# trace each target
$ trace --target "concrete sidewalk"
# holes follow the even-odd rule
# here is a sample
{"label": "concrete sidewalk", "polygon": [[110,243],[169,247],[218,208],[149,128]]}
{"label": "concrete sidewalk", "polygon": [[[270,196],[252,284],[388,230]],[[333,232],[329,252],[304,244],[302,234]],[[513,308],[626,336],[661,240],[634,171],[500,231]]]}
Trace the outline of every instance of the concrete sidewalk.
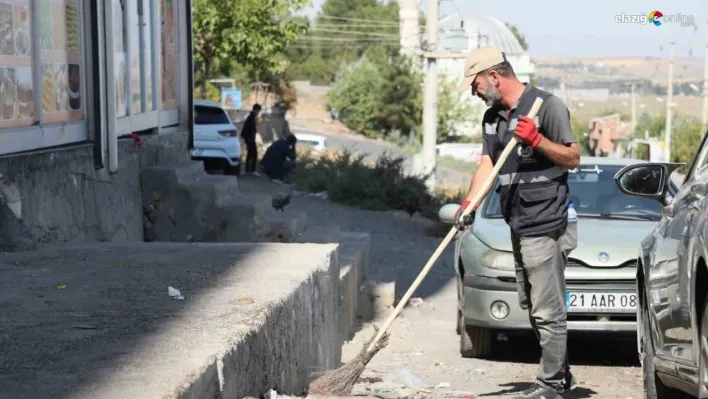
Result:
{"label": "concrete sidewalk", "polygon": [[[341,358],[341,336],[339,330],[340,271],[337,262],[337,246],[333,244],[221,244],[138,243],[134,244],[94,244],[45,249],[35,252],[0,255],[0,370],[0,398],[226,398],[259,397],[266,386],[284,394],[299,395],[309,382],[310,374],[337,367]],[[184,299],[178,300],[168,296],[168,285],[179,289]]]}

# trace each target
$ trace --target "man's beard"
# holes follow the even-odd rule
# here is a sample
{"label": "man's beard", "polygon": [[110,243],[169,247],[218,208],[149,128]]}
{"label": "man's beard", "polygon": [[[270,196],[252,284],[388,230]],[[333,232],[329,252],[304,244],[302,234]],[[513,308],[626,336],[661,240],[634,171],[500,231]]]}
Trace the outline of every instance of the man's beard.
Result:
{"label": "man's beard", "polygon": [[480,98],[484,101],[487,106],[490,107],[501,104],[501,96],[498,90],[493,85],[488,85],[487,92],[483,95],[480,94]]}

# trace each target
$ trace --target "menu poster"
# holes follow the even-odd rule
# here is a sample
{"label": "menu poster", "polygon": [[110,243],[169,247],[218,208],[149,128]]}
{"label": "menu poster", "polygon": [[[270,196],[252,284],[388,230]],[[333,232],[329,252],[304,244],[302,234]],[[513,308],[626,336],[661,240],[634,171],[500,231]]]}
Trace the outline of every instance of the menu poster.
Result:
{"label": "menu poster", "polygon": [[76,0],[39,0],[39,18],[41,25],[39,38],[40,42],[42,69],[42,101],[43,119],[47,122],[63,122],[83,119],[81,92],[81,22]]}
{"label": "menu poster", "polygon": [[12,4],[0,3],[0,55],[14,55],[13,26],[13,8]]}
{"label": "menu poster", "polygon": [[164,109],[177,108],[176,100],[177,94],[177,75],[176,71],[177,61],[176,57],[177,53],[175,14],[174,0],[162,0],[162,52],[161,56],[162,84],[162,101]]}
{"label": "menu poster", "polygon": [[31,44],[31,36],[30,13],[28,5],[15,5],[14,8],[13,24],[14,38],[14,51],[15,55],[20,56],[27,57],[31,56],[32,45]]}
{"label": "menu poster", "polygon": [[31,67],[17,67],[15,75],[17,79],[17,94],[18,116],[21,119],[34,118],[35,113],[34,94],[34,85],[32,71]]}
{"label": "menu poster", "polygon": [[16,102],[17,96],[16,73],[15,68],[0,68],[0,112],[2,116],[2,120],[11,120],[16,119]]}
{"label": "menu poster", "polygon": [[28,126],[32,124],[35,120],[34,87],[33,82],[31,28],[31,13],[28,0],[16,0],[11,3],[0,1],[0,128]]}
{"label": "menu poster", "polygon": [[126,52],[116,52],[114,58],[114,79],[116,98],[116,116],[121,117],[127,115],[127,105],[126,76],[126,67],[125,62]]}

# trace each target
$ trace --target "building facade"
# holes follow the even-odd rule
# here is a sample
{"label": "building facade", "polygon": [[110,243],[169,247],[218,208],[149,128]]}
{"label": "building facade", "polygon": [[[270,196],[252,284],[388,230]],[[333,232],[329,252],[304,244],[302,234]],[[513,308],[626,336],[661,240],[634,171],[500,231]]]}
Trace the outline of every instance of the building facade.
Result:
{"label": "building facade", "polygon": [[[512,65],[517,76],[522,82],[529,82],[534,71],[534,65],[531,61],[529,56],[512,32],[503,22],[491,16],[455,13],[442,17],[439,21],[440,32],[437,50],[462,53],[469,53],[480,47],[491,46],[497,47],[503,51]],[[448,58],[438,60],[439,71],[451,82],[458,83],[462,76],[465,62],[465,58]],[[460,101],[468,101],[477,114],[481,116],[486,106],[479,98],[471,96],[469,92],[463,92],[460,97]],[[461,126],[455,129],[465,135],[474,135],[481,134],[481,125],[480,121],[466,123],[465,126]]]}
{"label": "building facade", "polygon": [[588,151],[591,156],[610,157],[622,157],[624,154],[624,149],[619,144],[628,140],[628,136],[630,132],[630,124],[622,122],[620,114],[606,115],[608,116],[597,117],[590,120],[588,126]]}
{"label": "building facade", "polygon": [[103,214],[106,207],[131,218],[140,201],[139,188],[140,167],[169,159],[188,160],[188,149],[191,145],[193,111],[191,0],[0,0],[0,7],[0,122],[0,172],[9,177],[21,189],[23,204],[23,217],[42,241],[134,240],[141,238],[142,211],[137,217],[141,223],[131,221],[132,227],[117,227],[120,216]]}

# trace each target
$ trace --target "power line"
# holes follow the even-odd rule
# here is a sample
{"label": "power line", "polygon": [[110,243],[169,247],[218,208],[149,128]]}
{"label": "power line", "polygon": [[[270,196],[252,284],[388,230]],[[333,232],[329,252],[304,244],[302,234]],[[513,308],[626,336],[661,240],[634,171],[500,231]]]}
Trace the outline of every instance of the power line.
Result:
{"label": "power line", "polygon": [[320,40],[325,41],[348,42],[362,42],[366,41],[375,42],[393,42],[398,43],[398,39],[371,38],[347,38],[329,37],[307,36],[301,36],[296,40],[314,40],[318,41]]}
{"label": "power line", "polygon": [[351,18],[345,17],[338,17],[323,15],[321,15],[316,18],[337,20],[348,21],[354,21],[367,22],[367,23],[384,25],[393,26],[398,26],[397,22],[384,21],[380,21],[371,19]]}
{"label": "power line", "polygon": [[350,28],[362,28],[381,29],[385,30],[398,29],[399,27],[398,25],[394,26],[381,25],[361,23],[346,24],[326,23],[319,23],[314,25],[313,24],[313,28],[322,27],[337,28],[341,28],[345,27]]}
{"label": "power line", "polygon": [[395,34],[389,34],[373,32],[357,31],[345,30],[339,29],[335,29],[317,28],[319,29],[314,29],[309,32],[323,32],[340,33],[357,34],[373,36],[390,38],[394,39],[398,39],[399,36]]}

